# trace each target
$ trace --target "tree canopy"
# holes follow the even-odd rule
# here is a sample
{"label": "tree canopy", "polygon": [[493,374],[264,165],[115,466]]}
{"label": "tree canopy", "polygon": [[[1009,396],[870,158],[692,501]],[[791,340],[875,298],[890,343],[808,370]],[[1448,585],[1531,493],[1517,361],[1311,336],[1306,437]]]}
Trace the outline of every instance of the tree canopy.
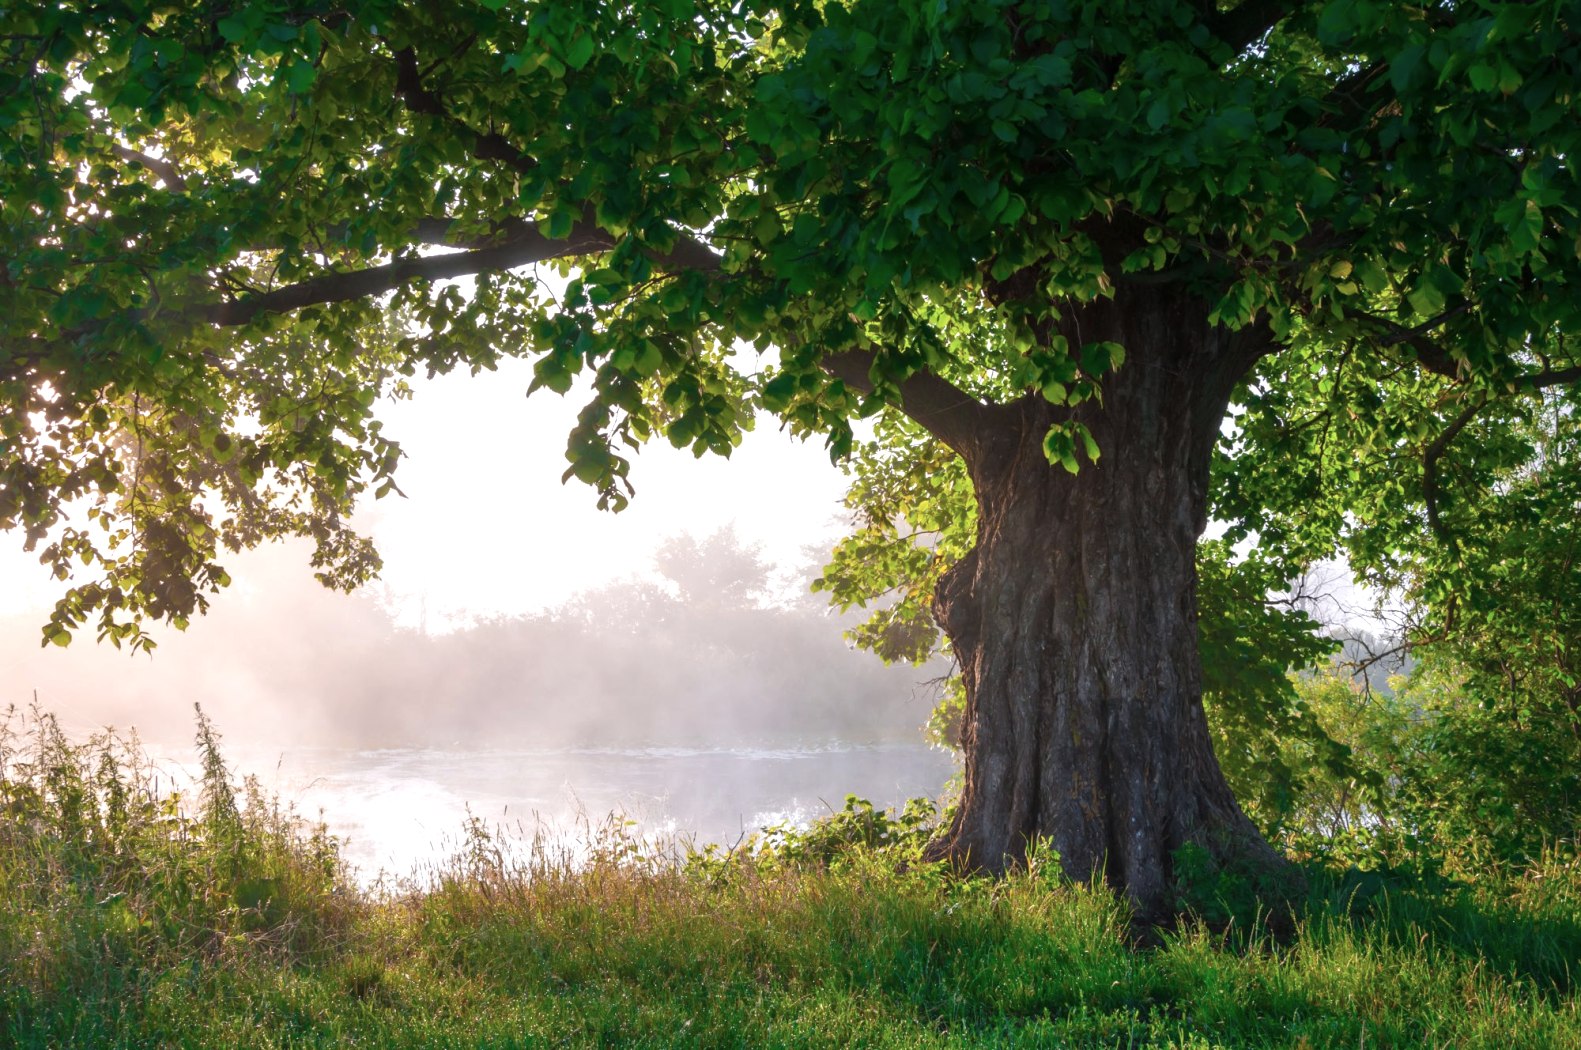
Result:
{"label": "tree canopy", "polygon": [[[143,617],[186,619],[224,579],[220,551],[289,533],[312,535],[325,580],[349,586],[375,571],[376,555],[343,524],[355,497],[391,488],[400,447],[380,432],[372,407],[415,371],[488,367],[504,354],[532,354],[539,384],[562,392],[583,375],[594,393],[568,451],[569,470],[617,507],[627,497],[625,449],[660,433],[678,445],[727,454],[759,404],[848,452],[851,419],[894,403],[948,444],[984,405],[1038,392],[1056,406],[1095,398],[1127,348],[1050,334],[1062,308],[1132,285],[1182,285],[1211,305],[1210,319],[1280,347],[1248,386],[1217,512],[1307,554],[1314,522],[1402,500],[1427,509],[1396,524],[1445,532],[1468,520],[1501,462],[1487,429],[1542,405],[1567,427],[1576,383],[1577,171],[1577,38],[1566,3],[1173,2],[888,4],[268,2],[244,5],[131,2],[7,5],[0,72],[0,311],[0,525],[20,529],[72,589],[48,628],[54,640],[93,617],[109,637],[137,639]],[[1070,469],[1103,452],[1075,419],[1049,429],[1047,454]]]}

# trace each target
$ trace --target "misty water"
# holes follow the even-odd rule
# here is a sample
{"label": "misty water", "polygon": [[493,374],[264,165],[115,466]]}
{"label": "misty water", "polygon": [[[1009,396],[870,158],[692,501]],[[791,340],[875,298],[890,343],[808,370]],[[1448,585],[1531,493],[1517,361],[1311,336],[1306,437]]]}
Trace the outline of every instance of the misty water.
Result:
{"label": "misty water", "polygon": [[727,532],[703,539],[681,537],[660,546],[654,575],[583,591],[574,601],[544,613],[485,620],[443,634],[403,629],[378,602],[329,594],[277,552],[250,574],[268,585],[232,595],[188,634],[166,634],[154,656],[131,659],[107,646],[39,649],[34,620],[0,621],[0,703],[54,712],[69,736],[80,741],[106,725],[139,732],[166,787],[187,790],[199,765],[192,743],[196,702],[215,726],[228,766],[310,820],[323,819],[363,878],[409,875],[457,851],[470,818],[517,840],[544,834],[575,854],[611,816],[632,820],[631,833],[670,841],[730,845],[765,825],[807,823],[842,807],[848,793],[885,807],[940,794],[956,767],[952,753],[929,746],[920,730],[937,698],[940,667],[887,666],[841,636],[859,614],[832,616],[821,597],[807,594],[807,575],[776,591],[762,557]]}
{"label": "misty water", "polygon": [[[397,877],[422,872],[458,850],[469,816],[521,846],[538,833],[575,856],[611,817],[630,820],[629,833],[660,842],[733,845],[746,834],[780,822],[801,826],[842,807],[847,793],[895,808],[915,796],[937,797],[956,768],[951,754],[919,742],[857,743],[829,742],[815,745],[688,747],[581,747],[510,749],[379,748],[302,748],[279,751],[226,747],[227,759],[236,770],[256,774],[264,790],[312,821],[322,818],[365,883],[382,871]],[[166,753],[157,760],[172,785],[190,784],[197,760]]]}

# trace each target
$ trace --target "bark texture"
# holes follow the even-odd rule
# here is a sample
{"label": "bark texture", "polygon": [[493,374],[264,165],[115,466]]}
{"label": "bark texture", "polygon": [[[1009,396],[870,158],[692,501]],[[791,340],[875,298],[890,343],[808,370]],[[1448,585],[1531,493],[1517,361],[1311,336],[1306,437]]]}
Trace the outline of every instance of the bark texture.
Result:
{"label": "bark texture", "polygon": [[1061,323],[1071,344],[1111,339],[1127,348],[1127,362],[1103,381],[1103,401],[1076,410],[1101,445],[1101,459],[1074,476],[1047,461],[1041,445],[1049,426],[1072,412],[1036,397],[996,409],[958,447],[969,466],[980,508],[976,548],[944,577],[935,596],[935,614],[952,641],[966,684],[964,793],[954,823],[933,849],[970,867],[999,871],[1022,861],[1033,837],[1048,840],[1073,879],[1103,878],[1127,894],[1142,918],[1162,918],[1175,904],[1171,854],[1187,843],[1197,843],[1221,864],[1276,873],[1285,866],[1237,806],[1213,753],[1202,705],[1196,622],[1195,544],[1206,523],[1209,459],[1232,386],[1256,358],[1256,335],[1209,327],[1199,305],[1162,289],[1132,290],[1067,313]]}

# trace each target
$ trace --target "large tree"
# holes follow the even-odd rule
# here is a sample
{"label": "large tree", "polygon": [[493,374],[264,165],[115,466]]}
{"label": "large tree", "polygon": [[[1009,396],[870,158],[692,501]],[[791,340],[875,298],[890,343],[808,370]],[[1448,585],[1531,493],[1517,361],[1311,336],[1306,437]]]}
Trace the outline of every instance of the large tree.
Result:
{"label": "large tree", "polygon": [[[1577,384],[1578,237],[1581,46],[1570,3],[1127,0],[965,3],[543,0],[336,0],[19,2],[0,13],[0,525],[22,529],[69,587],[45,634],[58,642],[89,621],[114,641],[143,642],[139,620],[190,617],[226,579],[218,553],[287,533],[312,535],[328,582],[356,584],[378,561],[343,522],[359,494],[389,489],[400,451],[373,419],[373,404],[418,369],[488,368],[505,355],[532,356],[539,387],[592,392],[568,448],[569,470],[617,509],[628,495],[626,450],[660,434],[679,446],[727,454],[760,405],[848,454],[854,417],[897,411],[921,428],[975,506],[971,548],[939,576],[933,603],[965,681],[965,791],[938,853],[997,870],[1046,837],[1074,877],[1102,874],[1150,914],[1168,906],[1174,851],[1193,843],[1223,864],[1278,866],[1236,804],[1213,756],[1201,702],[1195,549],[1207,521],[1214,452],[1235,392],[1262,419],[1290,384],[1358,384],[1414,437],[1446,409]],[[1445,429],[1416,480],[1438,521]],[[1264,485],[1234,488],[1230,502],[1303,482],[1295,464]]]}

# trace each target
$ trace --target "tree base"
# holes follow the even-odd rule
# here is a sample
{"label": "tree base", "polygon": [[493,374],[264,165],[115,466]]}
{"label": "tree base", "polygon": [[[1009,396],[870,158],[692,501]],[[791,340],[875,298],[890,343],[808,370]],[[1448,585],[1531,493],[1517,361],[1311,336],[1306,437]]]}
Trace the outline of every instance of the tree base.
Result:
{"label": "tree base", "polygon": [[[1171,852],[1158,881],[1167,890],[1142,900],[1123,883],[1116,883],[1101,871],[1075,871],[1060,858],[1066,877],[1074,882],[1090,884],[1102,881],[1127,900],[1132,910],[1131,931],[1140,946],[1161,933],[1178,927],[1181,919],[1197,919],[1216,930],[1258,928],[1282,939],[1293,931],[1295,915],[1309,890],[1306,877],[1300,867],[1254,832],[1252,837],[1221,833],[1213,835],[1214,848],[1192,841]],[[933,840],[923,854],[924,861],[945,862],[960,874],[1008,875],[1025,866],[1026,858],[1001,857],[998,865],[978,862],[955,834],[948,833]]]}

